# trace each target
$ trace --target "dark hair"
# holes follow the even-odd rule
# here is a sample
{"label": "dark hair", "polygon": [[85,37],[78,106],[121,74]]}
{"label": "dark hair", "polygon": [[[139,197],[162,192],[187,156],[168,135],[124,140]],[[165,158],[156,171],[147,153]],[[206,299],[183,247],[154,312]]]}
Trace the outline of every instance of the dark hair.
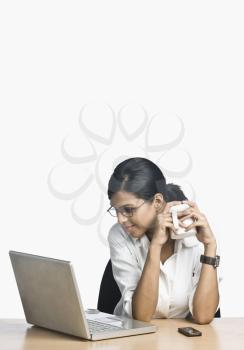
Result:
{"label": "dark hair", "polygon": [[165,201],[168,202],[176,200],[180,201],[183,200],[187,200],[187,198],[184,194],[179,185],[171,183],[167,184],[163,173],[157,165],[148,159],[139,157],[133,157],[125,160],[117,165],[109,181],[108,188],[108,197],[110,200],[113,194],[119,191],[124,191],[132,193],[138,198],[141,198],[147,201],[152,201],[153,196],[157,193],[162,193]]}

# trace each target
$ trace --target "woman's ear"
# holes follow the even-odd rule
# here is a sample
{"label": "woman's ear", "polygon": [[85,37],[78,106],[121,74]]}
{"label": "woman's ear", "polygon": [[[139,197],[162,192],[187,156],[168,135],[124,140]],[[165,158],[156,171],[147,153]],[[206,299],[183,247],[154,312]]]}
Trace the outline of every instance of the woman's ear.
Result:
{"label": "woman's ear", "polygon": [[162,194],[160,193],[156,193],[154,197],[154,203],[155,209],[157,213],[162,212],[165,206],[165,202]]}

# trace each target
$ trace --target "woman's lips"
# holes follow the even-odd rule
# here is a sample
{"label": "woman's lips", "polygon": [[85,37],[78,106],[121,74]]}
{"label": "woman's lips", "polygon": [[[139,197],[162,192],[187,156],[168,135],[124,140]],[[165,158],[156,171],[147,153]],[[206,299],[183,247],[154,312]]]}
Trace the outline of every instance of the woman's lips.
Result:
{"label": "woman's lips", "polygon": [[128,225],[130,226],[123,225],[126,230],[127,230],[135,226],[136,225]]}

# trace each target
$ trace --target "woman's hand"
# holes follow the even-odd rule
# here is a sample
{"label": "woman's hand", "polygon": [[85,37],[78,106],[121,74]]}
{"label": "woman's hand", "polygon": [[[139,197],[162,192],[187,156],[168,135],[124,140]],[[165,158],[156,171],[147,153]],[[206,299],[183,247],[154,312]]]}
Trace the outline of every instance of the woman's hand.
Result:
{"label": "woman's hand", "polygon": [[[169,231],[172,230],[175,232],[175,228],[173,224],[171,213],[169,211],[172,206],[176,205],[181,204],[181,201],[173,201],[167,203],[162,211],[158,213],[154,222],[153,227],[150,234],[151,238],[151,244],[156,244],[161,246],[166,243],[169,237]],[[179,224],[180,226],[185,227],[181,222]]]}
{"label": "woman's hand", "polygon": [[182,223],[182,224],[186,230],[187,231],[193,228],[195,228],[197,232],[197,236],[196,234],[197,239],[201,242],[206,246],[213,244],[216,245],[216,240],[205,215],[201,213],[198,207],[194,202],[186,200],[185,200],[181,202],[189,205],[191,207],[186,210],[180,213],[178,213],[178,217],[183,221],[188,218],[191,218],[193,221],[193,223],[187,226],[187,225]]}

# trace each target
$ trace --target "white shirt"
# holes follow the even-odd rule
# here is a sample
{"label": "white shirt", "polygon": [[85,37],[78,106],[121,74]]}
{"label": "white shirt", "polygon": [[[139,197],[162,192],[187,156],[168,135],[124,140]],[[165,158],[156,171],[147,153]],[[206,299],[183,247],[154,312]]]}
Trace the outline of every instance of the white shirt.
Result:
{"label": "white shirt", "polygon": [[[155,312],[152,318],[184,318],[188,315],[189,311],[192,313],[194,294],[199,280],[202,264],[200,261],[200,256],[204,251],[204,245],[194,237],[188,238],[176,240],[175,245],[174,254],[167,259],[164,264],[160,263],[159,291],[158,296],[158,301]],[[119,223],[115,223],[109,230],[108,238],[113,274],[122,295],[120,300],[114,310],[114,315],[132,317],[132,297],[141,276],[146,259],[150,242],[146,234],[140,238],[135,238],[128,234]],[[218,268],[217,269],[218,283],[222,280]]]}

